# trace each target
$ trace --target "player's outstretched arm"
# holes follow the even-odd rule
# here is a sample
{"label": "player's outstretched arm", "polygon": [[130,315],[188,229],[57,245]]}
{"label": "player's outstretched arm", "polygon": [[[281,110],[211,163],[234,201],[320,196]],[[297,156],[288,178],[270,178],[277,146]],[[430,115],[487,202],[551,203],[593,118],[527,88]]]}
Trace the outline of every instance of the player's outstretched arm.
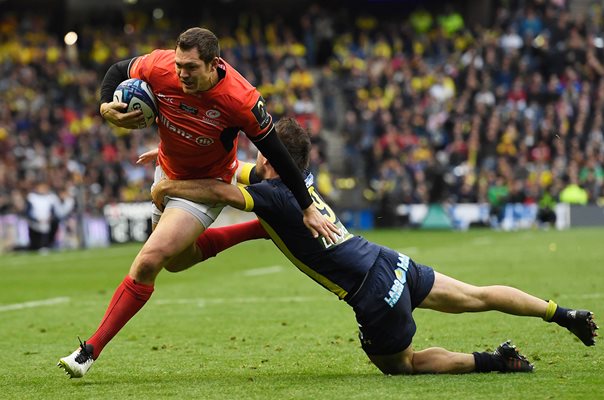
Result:
{"label": "player's outstretched arm", "polygon": [[303,220],[304,224],[310,231],[314,238],[315,237],[322,236],[332,243],[337,243],[338,237],[341,233],[337,226],[325,218],[315,206],[313,203],[309,207],[303,210]]}
{"label": "player's outstretched arm", "polygon": [[139,156],[136,162],[136,164],[144,165],[149,164],[156,161],[157,160],[158,152],[158,148],[155,148],[151,150],[144,153],[140,155]]}
{"label": "player's outstretched arm", "polygon": [[253,143],[267,159],[283,181],[291,191],[302,209],[304,214],[304,223],[314,237],[322,236],[329,242],[336,243],[340,232],[336,225],[323,216],[315,206],[309,194],[301,174],[288,151],[279,138],[274,128],[264,138]]}
{"label": "player's outstretched arm", "polygon": [[160,210],[163,210],[165,196],[172,196],[187,199],[194,202],[203,203],[211,206],[228,205],[242,210],[251,211],[246,209],[246,201],[241,191],[237,186],[212,179],[182,180],[174,180],[164,179],[153,186],[151,191],[152,201]]}

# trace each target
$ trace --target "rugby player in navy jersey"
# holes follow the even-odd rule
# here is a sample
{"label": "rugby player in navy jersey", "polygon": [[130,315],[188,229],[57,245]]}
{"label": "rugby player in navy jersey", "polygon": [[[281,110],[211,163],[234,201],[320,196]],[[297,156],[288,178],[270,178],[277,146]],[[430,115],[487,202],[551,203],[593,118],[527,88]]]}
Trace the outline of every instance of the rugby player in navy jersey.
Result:
{"label": "rugby player in navy jersey", "polygon": [[[476,287],[436,272],[432,268],[419,264],[405,255],[349,233],[315,189],[312,175],[305,173],[308,190],[317,208],[341,230],[336,243],[313,237],[303,223],[303,214],[293,195],[264,156],[259,152],[255,167],[248,165],[241,174],[248,185],[238,187],[214,180],[160,181],[152,192],[154,202],[160,209],[165,195],[176,196],[208,204],[227,205],[255,213],[263,226],[282,253],[305,274],[349,304],[354,310],[359,327],[359,336],[362,347],[373,363],[385,374],[500,372],[531,372],[534,366],[508,341],[502,344],[493,352],[459,353],[436,347],[415,351],[411,345],[416,328],[411,312],[417,307],[450,313],[473,312],[494,310],[513,315],[538,317],[566,328],[575,335],[587,346],[594,346],[597,326],[590,311],[567,309],[559,306],[551,300],[545,301],[514,288],[505,286]],[[308,134],[292,119],[283,119],[276,124],[277,133],[302,172],[308,167],[310,140]],[[175,273],[179,268],[167,268]]]}

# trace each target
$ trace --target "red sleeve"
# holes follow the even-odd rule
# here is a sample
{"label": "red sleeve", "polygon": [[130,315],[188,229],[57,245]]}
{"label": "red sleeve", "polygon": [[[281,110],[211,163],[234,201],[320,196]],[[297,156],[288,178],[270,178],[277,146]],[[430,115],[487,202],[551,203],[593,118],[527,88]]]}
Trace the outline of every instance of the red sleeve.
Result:
{"label": "red sleeve", "polygon": [[157,64],[160,57],[165,50],[154,50],[153,52],[142,56],[137,57],[132,63],[129,70],[129,74],[130,78],[137,78],[150,83],[150,78],[153,67]]}

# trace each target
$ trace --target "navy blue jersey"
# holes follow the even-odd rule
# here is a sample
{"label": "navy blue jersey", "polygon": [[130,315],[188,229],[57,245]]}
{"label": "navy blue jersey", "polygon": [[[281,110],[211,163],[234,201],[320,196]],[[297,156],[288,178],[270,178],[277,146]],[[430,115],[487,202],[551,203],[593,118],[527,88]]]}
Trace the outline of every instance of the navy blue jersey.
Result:
{"label": "navy blue jersey", "polygon": [[348,232],[333,211],[324,201],[313,186],[313,178],[310,173],[306,178],[306,185],[315,205],[320,212],[340,229],[341,234],[335,244],[328,243],[323,237],[315,239],[303,223],[303,213],[292,193],[280,179],[272,179],[241,188],[246,200],[246,211],[253,211],[259,218],[262,225],[285,256],[303,272],[342,299],[359,287],[368,271],[374,264],[380,252],[381,247],[359,236],[354,236]]}

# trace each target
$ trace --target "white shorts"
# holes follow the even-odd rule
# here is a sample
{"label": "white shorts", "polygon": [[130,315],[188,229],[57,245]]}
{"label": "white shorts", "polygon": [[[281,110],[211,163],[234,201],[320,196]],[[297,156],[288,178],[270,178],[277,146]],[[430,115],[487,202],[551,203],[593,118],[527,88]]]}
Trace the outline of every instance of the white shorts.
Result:
{"label": "white shorts", "polygon": [[[224,207],[225,206],[213,207],[181,198],[166,196],[164,199],[164,205],[165,209],[172,208],[177,208],[185,210],[199,220],[206,230],[216,219]],[[152,210],[152,224],[157,225],[162,214],[162,212],[153,203]],[[155,168],[154,184],[167,177],[162,169],[159,165]]]}

